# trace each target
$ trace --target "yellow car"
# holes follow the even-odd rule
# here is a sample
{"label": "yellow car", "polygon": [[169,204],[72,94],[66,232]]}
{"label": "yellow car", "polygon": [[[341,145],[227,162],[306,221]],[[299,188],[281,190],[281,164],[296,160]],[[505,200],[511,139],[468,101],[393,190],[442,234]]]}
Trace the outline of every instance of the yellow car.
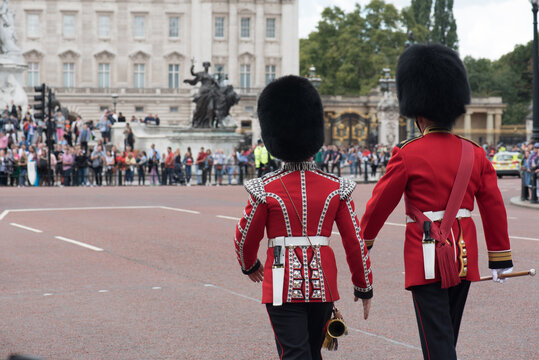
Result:
{"label": "yellow car", "polygon": [[496,153],[492,159],[492,163],[498,177],[501,178],[505,175],[515,175],[520,177],[520,168],[522,159],[522,155],[518,152],[500,152]]}

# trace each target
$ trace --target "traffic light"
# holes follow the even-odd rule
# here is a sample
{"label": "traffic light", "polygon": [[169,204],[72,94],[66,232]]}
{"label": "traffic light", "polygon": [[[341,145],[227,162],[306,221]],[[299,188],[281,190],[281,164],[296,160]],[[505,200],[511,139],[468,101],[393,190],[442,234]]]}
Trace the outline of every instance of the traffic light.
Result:
{"label": "traffic light", "polygon": [[33,107],[36,111],[34,114],[34,118],[37,119],[44,119],[46,94],[46,84],[41,84],[43,85],[34,87],[34,91],[38,94],[34,96],[34,100],[38,102]]}

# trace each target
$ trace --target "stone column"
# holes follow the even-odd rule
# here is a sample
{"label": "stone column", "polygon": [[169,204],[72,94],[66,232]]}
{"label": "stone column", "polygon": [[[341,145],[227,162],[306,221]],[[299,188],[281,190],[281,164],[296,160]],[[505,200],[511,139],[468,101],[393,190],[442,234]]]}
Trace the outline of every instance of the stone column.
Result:
{"label": "stone column", "polygon": [[299,1],[284,2],[283,0],[281,8],[281,20],[280,24],[281,28],[280,34],[281,44],[281,75],[286,75],[291,74],[295,75],[299,74],[299,42],[297,39],[299,38],[298,13],[298,5]]}
{"label": "stone column", "polygon": [[399,143],[399,112],[397,99],[392,92],[386,92],[377,107],[377,117],[379,121],[378,143],[386,145],[390,148],[392,148]]}
{"label": "stone column", "polygon": [[486,140],[487,144],[492,145],[494,145],[494,115],[490,110],[487,114],[486,131]]}
{"label": "stone column", "polygon": [[226,35],[228,39],[228,69],[225,69],[229,76],[229,82],[235,86],[239,86],[238,57],[238,39],[239,35],[238,31],[238,23],[237,4],[234,2],[229,2],[228,32]]}
{"label": "stone column", "polygon": [[494,123],[495,135],[495,139],[496,143],[499,142],[501,133],[502,121],[502,112],[499,110],[497,110],[494,116]]}
{"label": "stone column", "polygon": [[464,118],[464,136],[467,138],[471,139],[472,129],[472,122],[471,120],[472,112],[467,111]]}
{"label": "stone column", "polygon": [[262,88],[265,84],[264,80],[265,78],[264,74],[265,70],[264,48],[265,40],[265,28],[264,5],[262,2],[259,2],[256,7],[255,34],[254,33],[255,45],[255,68],[253,74],[255,75],[252,83],[255,88]]}

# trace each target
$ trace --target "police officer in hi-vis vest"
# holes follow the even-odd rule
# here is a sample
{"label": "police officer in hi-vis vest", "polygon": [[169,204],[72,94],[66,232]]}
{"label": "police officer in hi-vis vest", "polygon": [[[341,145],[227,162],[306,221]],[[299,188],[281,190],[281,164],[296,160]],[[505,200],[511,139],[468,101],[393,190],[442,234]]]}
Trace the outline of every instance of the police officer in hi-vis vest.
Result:
{"label": "police officer in hi-vis vest", "polygon": [[452,134],[451,130],[458,117],[465,113],[465,107],[470,101],[470,91],[465,67],[455,51],[439,44],[418,45],[407,48],[399,58],[396,79],[400,113],[415,120],[423,136],[403,142],[394,149],[385,174],[376,185],[361,221],[361,236],[370,248],[384,223],[404,194],[407,219],[404,247],[405,288],[411,291],[424,358],[435,360],[457,358],[455,349],[462,315],[471,281],[479,281],[478,248],[475,225],[471,215],[476,200],[481,215],[489,260],[488,265],[496,282],[504,282],[498,276],[512,271],[512,262],[505,207],[497,183],[496,173],[481,147],[471,141]]}

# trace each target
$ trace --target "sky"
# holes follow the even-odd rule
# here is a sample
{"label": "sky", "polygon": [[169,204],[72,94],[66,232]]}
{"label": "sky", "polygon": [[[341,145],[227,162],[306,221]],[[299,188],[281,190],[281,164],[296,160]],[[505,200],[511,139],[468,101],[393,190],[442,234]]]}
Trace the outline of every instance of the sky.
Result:
{"label": "sky", "polygon": [[[486,58],[494,60],[514,49],[516,44],[524,44],[533,39],[533,17],[529,0],[454,0],[453,12],[456,20],[459,43],[459,52],[462,57],[470,55],[475,58]],[[371,0],[299,0],[299,32],[300,38],[306,38],[310,32],[315,31],[323,8],[330,6],[338,6],[347,11],[352,11],[356,2],[365,7]],[[399,9],[410,5],[411,0],[384,0],[388,3],[392,3]]]}

